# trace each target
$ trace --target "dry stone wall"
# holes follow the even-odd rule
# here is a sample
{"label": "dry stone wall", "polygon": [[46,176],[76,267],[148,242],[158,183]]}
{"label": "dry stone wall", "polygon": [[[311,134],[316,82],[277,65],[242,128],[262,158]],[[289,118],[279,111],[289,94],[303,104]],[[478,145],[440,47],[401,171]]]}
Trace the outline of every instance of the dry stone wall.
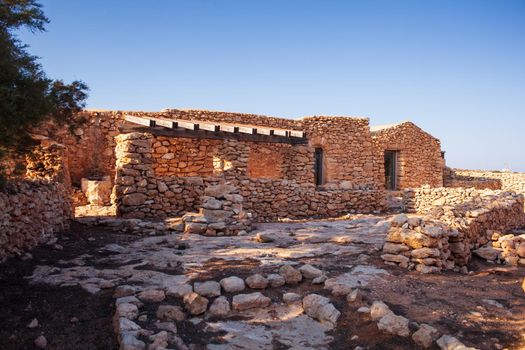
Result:
{"label": "dry stone wall", "polygon": [[[202,206],[202,199],[206,188],[225,181],[238,188],[244,200],[243,205],[244,209],[253,214],[256,220],[274,220],[280,217],[297,218],[311,216],[335,216],[355,212],[371,212],[383,209],[383,193],[362,185],[362,189],[356,189],[348,180],[333,184],[329,190],[321,191],[313,184],[313,152],[310,147],[301,145],[253,143],[233,140],[167,139],[144,133],[131,133],[117,136],[117,173],[114,197],[120,214],[127,217],[161,217],[181,215],[189,211],[195,211]],[[269,148],[276,149],[283,155],[280,167],[284,174],[282,179],[252,178],[248,170],[250,163],[250,155]],[[192,173],[200,176],[181,177],[181,170],[188,166],[188,161],[180,159],[187,153],[186,147],[193,152],[197,160]]]}
{"label": "dry stone wall", "polygon": [[445,186],[450,187],[455,187],[459,186],[464,187],[499,189],[525,194],[525,173],[521,173],[500,171],[484,171],[472,170],[450,169],[445,177]]}
{"label": "dry stone wall", "polygon": [[392,221],[392,227],[388,235],[383,250],[382,258],[389,263],[398,264],[403,267],[412,268],[425,273],[432,272],[464,266],[469,262],[473,250],[478,249],[491,241],[494,230],[504,231],[525,226],[524,201],[523,195],[507,191],[497,191],[454,188],[442,188],[432,189],[428,187],[404,192],[414,204],[411,209],[426,216],[408,218],[405,214],[397,215]]}
{"label": "dry stone wall", "polygon": [[69,198],[69,192],[64,184],[56,182],[51,183],[44,181],[38,180],[34,181],[10,182],[5,192],[0,192],[0,228],[0,262],[12,256],[21,254],[25,251],[34,247],[39,243],[47,240],[54,234],[66,228],[72,216],[71,204]]}
{"label": "dry stone wall", "polygon": [[416,188],[425,185],[429,185],[433,187],[443,187],[443,169],[445,164],[442,155],[440,141],[422,130],[411,122],[405,122],[400,124],[373,132],[372,137],[378,161],[376,170],[377,170],[376,176],[383,186],[385,182],[384,153],[387,150],[398,151],[398,189]]}

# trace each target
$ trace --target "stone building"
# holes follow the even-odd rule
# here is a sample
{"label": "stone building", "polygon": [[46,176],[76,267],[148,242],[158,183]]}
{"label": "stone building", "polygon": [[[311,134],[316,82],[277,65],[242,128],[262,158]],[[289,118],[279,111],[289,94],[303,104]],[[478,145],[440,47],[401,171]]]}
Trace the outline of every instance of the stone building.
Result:
{"label": "stone building", "polygon": [[423,185],[429,185],[433,187],[443,187],[443,170],[445,163],[439,140],[421,129],[411,122],[407,121],[401,123],[388,125],[374,126],[370,128],[374,145],[378,153],[379,158],[384,157],[384,162],[379,162],[378,167],[379,173],[384,175],[386,190],[399,190],[419,187]]}
{"label": "stone building", "polygon": [[441,156],[440,141],[408,122],[388,127],[370,127],[368,118],[312,116],[294,120],[247,114],[194,110],[167,109],[160,112],[85,111],[78,115],[79,122],[72,135],[67,129],[50,126],[44,127],[46,136],[59,140],[66,146],[71,182],[75,188],[80,188],[83,179],[99,180],[108,176],[113,186],[112,202],[116,204],[119,215],[129,217],[158,217],[179,216],[202,207],[206,188],[223,183],[231,184],[243,199],[241,206],[257,220],[275,220],[279,218],[331,217],[354,212],[377,212],[384,209],[385,189],[399,189],[425,185],[442,186],[444,160]]}

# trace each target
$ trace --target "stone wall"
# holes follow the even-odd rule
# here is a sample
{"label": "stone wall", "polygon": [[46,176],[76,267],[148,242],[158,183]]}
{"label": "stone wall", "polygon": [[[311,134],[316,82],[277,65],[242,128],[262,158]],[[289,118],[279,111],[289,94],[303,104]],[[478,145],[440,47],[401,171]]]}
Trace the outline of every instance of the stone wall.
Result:
{"label": "stone wall", "polygon": [[482,196],[494,194],[492,190],[479,190],[472,188],[453,188],[443,187],[433,188],[429,186],[421,186],[423,187],[412,189],[407,189],[403,191],[403,206],[408,213],[426,213],[432,209],[437,207],[448,206],[455,206],[468,201],[480,201]]}
{"label": "stone wall", "polygon": [[64,184],[56,182],[51,183],[38,180],[34,181],[10,182],[5,192],[0,192],[0,228],[0,262],[12,256],[21,254],[25,251],[34,247],[40,242],[48,240],[53,234],[66,228],[72,215],[71,204],[69,198],[69,192]]}
{"label": "stone wall", "polygon": [[[249,212],[253,213],[255,220],[274,220],[280,217],[296,218],[310,216],[335,216],[355,212],[371,212],[383,209],[383,192],[374,190],[371,185],[365,183],[356,185],[349,181],[332,182],[329,190],[319,190],[313,182],[313,148],[303,145],[273,144],[227,140],[215,140],[168,138],[145,133],[131,133],[117,136],[117,175],[114,195],[119,214],[128,217],[156,217],[175,216],[199,209],[205,188],[227,181],[240,189],[240,193],[244,199],[243,206]],[[248,169],[257,163],[249,157],[269,150],[282,156],[273,163],[282,177],[278,179],[267,179],[268,170],[258,173]],[[192,153],[194,160],[183,158]],[[185,172],[191,162],[192,171]],[[189,174],[197,176],[184,176]]]}
{"label": "stone wall", "polygon": [[[448,206],[438,206],[426,212],[426,217],[413,217],[409,218],[403,214],[396,216],[392,221],[392,226],[385,243],[382,258],[387,262],[426,273],[465,266],[470,260],[472,250],[477,249],[491,241],[493,230],[503,231],[520,227],[525,225],[524,204],[524,199],[523,195],[511,192],[497,191],[489,191],[481,192],[470,188],[461,193],[456,192],[449,196],[442,190],[443,198],[450,199]],[[459,196],[463,196],[463,202],[457,203]],[[428,191],[422,195],[430,198]]]}
{"label": "stone wall", "polygon": [[378,165],[376,169],[378,180],[383,186],[385,182],[384,153],[387,150],[398,151],[398,170],[397,174],[398,182],[398,189],[415,188],[425,185],[429,185],[433,187],[443,187],[443,169],[445,164],[442,155],[440,141],[410,122],[405,122],[390,127],[386,127],[372,132],[372,137],[378,161]]}
{"label": "stone wall", "polygon": [[466,187],[499,189],[525,194],[525,173],[521,173],[500,171],[485,171],[473,170],[451,169],[445,179],[445,186],[450,187],[455,187],[459,186]]}

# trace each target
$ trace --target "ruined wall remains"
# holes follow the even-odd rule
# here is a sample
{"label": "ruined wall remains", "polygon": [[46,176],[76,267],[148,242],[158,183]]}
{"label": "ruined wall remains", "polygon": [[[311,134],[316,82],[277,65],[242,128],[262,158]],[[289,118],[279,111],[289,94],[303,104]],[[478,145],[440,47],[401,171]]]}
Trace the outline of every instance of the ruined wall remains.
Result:
{"label": "ruined wall remains", "polygon": [[50,183],[45,181],[38,180],[34,181],[10,182],[5,192],[0,192],[0,235],[0,262],[12,256],[21,254],[25,251],[34,247],[40,242],[48,240],[50,236],[66,228],[72,215],[71,204],[69,198],[69,192],[64,184],[56,182]]}
{"label": "ruined wall remains", "polygon": [[472,188],[453,188],[443,187],[433,188],[429,186],[421,186],[423,187],[412,189],[407,189],[403,191],[403,206],[408,213],[426,213],[432,209],[437,207],[448,206],[455,206],[468,201],[480,201],[482,196],[494,193],[490,190],[479,190]]}
{"label": "ruined wall remains", "polygon": [[[449,206],[437,206],[425,212],[426,217],[413,217],[409,218],[403,214],[396,216],[392,221],[391,229],[384,244],[382,259],[389,263],[398,264],[403,267],[416,270],[424,273],[437,272],[443,269],[451,269],[457,266],[465,266],[469,261],[473,250],[477,249],[491,241],[493,230],[503,231],[523,226],[525,222],[523,195],[511,192],[497,191],[486,191],[482,192],[471,189],[466,189],[460,194],[454,190],[454,195],[448,196],[449,192],[441,191],[443,198],[447,199]],[[464,201],[458,204],[458,195],[463,197]],[[430,194],[426,190],[423,196],[429,198]],[[420,207],[427,208],[433,205]]]}
{"label": "ruined wall remains", "polygon": [[398,171],[397,175],[398,181],[398,189],[415,188],[425,185],[429,185],[433,187],[443,187],[443,169],[445,164],[441,152],[441,148],[440,141],[422,130],[411,122],[405,122],[389,127],[387,127],[376,130],[372,129],[372,137],[378,161],[377,172],[376,176],[381,184],[385,184],[384,153],[387,150],[398,151]]}
{"label": "ruined wall remains", "polygon": [[450,170],[445,177],[445,186],[450,187],[468,187],[483,188],[500,189],[525,194],[525,173],[521,173],[500,171],[485,171],[473,170],[451,169]]}
{"label": "ruined wall remains", "polygon": [[[335,216],[352,212],[371,212],[383,209],[383,192],[365,188],[366,184],[358,191],[348,180],[333,184],[331,190],[319,191],[313,182],[313,149],[305,145],[273,144],[227,140],[216,140],[167,138],[144,133],[131,133],[117,136],[117,173],[114,197],[120,214],[127,217],[160,217],[180,215],[189,211],[195,211],[202,205],[201,199],[206,188],[226,181],[240,189],[240,194],[244,197],[243,206],[247,211],[253,213],[256,220],[273,220],[280,217]],[[260,175],[248,169],[254,164],[249,155],[264,153],[269,149],[282,156],[273,164],[284,175],[278,179],[268,179],[266,174]],[[186,172],[189,162],[184,156],[192,152],[195,156],[192,171]],[[197,176],[183,176],[189,174]]]}
{"label": "ruined wall remains", "polygon": [[455,170],[450,168],[446,167],[444,171],[443,178],[444,187],[458,187],[465,188],[486,189],[490,189],[495,190],[502,189],[502,183],[501,179],[479,176],[474,176],[473,174],[467,175],[468,174],[463,175],[457,174]]}

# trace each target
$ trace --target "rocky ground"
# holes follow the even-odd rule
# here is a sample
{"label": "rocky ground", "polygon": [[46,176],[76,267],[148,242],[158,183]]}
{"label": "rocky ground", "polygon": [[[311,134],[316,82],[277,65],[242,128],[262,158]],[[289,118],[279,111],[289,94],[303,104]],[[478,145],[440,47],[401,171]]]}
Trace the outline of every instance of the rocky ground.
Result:
{"label": "rocky ground", "polygon": [[[380,250],[389,227],[388,216],[355,216],[346,220],[285,223],[259,224],[249,234],[236,237],[207,237],[164,232],[160,235],[145,236],[112,230],[106,227],[75,224],[55,241],[37,248],[24,257],[12,259],[0,266],[0,349],[28,349],[45,346],[49,349],[118,349],[119,345],[131,349],[407,349],[415,348],[446,349],[520,349],[525,347],[525,294],[521,288],[525,267],[513,268],[493,264],[474,258],[467,274],[452,272],[426,275],[382,263]],[[156,232],[148,225],[147,234]]]}

